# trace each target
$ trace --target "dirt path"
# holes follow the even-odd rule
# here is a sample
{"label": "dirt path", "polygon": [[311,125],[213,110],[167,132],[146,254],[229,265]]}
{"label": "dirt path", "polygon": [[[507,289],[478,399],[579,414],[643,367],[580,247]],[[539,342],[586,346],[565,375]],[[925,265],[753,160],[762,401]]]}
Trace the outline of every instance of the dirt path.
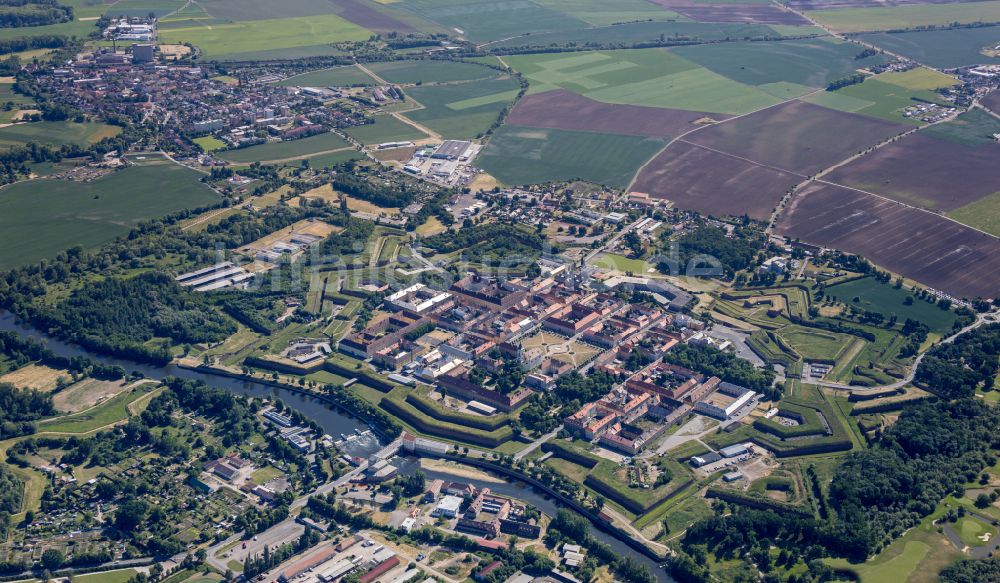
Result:
{"label": "dirt path", "polygon": [[347,151],[355,150],[355,148],[351,146],[342,147],[318,152],[302,156],[295,156],[286,158],[260,161],[261,164],[275,164],[304,159],[308,159],[319,156],[324,155]]}
{"label": "dirt path", "polygon": [[[393,112],[388,113],[401,122],[406,124],[424,133],[431,138],[437,140],[443,139],[441,135],[427,127],[405,117],[401,113]],[[373,78],[379,83],[385,85],[391,85],[391,84],[368,68],[360,63],[354,63],[359,69]],[[417,106],[407,111],[415,111],[425,109],[425,106],[407,94],[408,101]]]}
{"label": "dirt path", "polygon": [[[754,110],[716,123],[706,124],[693,128],[675,137],[670,140],[646,162],[638,168],[624,191],[626,193],[631,192],[638,178],[649,165],[661,155],[671,146],[675,143],[681,141],[690,144],[690,142],[686,142],[685,138],[690,135],[706,128],[712,127],[731,122],[778,106],[810,96],[825,90],[823,89],[817,89],[808,93]],[[753,163],[760,165],[758,162]]]}
{"label": "dirt path", "polygon": [[[816,381],[812,383],[828,388],[850,391],[858,391],[865,392],[896,389],[901,388],[911,383],[922,360],[928,351],[924,351],[917,356],[907,375],[902,379],[891,384],[869,387],[860,387],[823,381]],[[954,342],[957,338],[984,325],[1000,323],[1000,308],[995,308],[992,312],[978,315],[975,322],[939,342],[939,344],[946,344]]]}

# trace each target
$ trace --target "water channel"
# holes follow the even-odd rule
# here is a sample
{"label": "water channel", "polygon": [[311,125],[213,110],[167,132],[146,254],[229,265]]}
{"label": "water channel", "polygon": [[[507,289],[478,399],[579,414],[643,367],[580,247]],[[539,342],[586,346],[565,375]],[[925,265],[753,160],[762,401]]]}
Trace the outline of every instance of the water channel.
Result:
{"label": "water channel", "polygon": [[[148,378],[161,380],[170,376],[202,381],[211,386],[227,390],[236,394],[252,397],[280,398],[285,404],[314,420],[327,433],[336,438],[340,434],[350,435],[368,429],[363,421],[335,410],[321,400],[298,392],[267,384],[200,372],[170,364],[163,366],[144,364],[129,360],[104,356],[49,336],[43,332],[21,322],[11,313],[0,309],[0,330],[13,332],[40,342],[57,355],[65,357],[85,357],[98,362],[120,366],[128,372],[138,372]],[[440,471],[421,470],[431,479],[439,478],[448,481],[462,481],[480,487],[488,487],[494,492],[530,503],[549,516],[554,516],[559,506],[554,500],[526,485],[497,478],[493,481],[470,479]],[[591,528],[592,535],[622,554],[630,554],[648,567],[661,582],[670,583],[674,581],[655,561],[630,549],[627,545],[610,535],[595,528]],[[365,439],[364,451],[350,451],[352,455],[363,456],[378,450],[379,446],[377,439]],[[401,471],[412,474],[420,465],[410,459],[402,464]]]}

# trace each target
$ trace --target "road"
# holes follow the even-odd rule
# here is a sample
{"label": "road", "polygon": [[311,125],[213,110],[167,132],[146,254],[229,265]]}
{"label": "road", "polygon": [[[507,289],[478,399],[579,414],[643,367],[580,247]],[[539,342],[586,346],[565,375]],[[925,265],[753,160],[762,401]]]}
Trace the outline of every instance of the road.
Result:
{"label": "road", "polygon": [[[293,515],[257,535],[254,540],[247,540],[245,550],[239,542],[243,537],[243,532],[237,533],[208,548],[206,563],[223,572],[229,569],[228,563],[234,560],[241,563],[248,557],[261,554],[266,546],[274,548],[299,537],[304,531],[304,526],[296,522]],[[364,461],[356,468],[339,478],[295,499],[290,506],[290,512],[305,507],[310,496],[328,494],[338,487],[344,486],[353,478],[361,474],[367,468],[368,462]],[[379,451],[377,455],[389,457],[398,451],[402,443],[402,438],[398,438]],[[219,553],[235,543],[231,551],[226,551],[220,558]]]}
{"label": "road", "polygon": [[[816,381],[813,383],[824,387],[841,390],[867,392],[873,391],[898,389],[912,383],[920,363],[929,350],[918,355],[906,376],[902,379],[893,383],[879,386],[867,387],[861,387],[823,381]],[[976,321],[960,330],[954,334],[940,341],[939,344],[949,344],[959,337],[986,324],[1000,323],[1000,308],[995,308],[992,312],[977,315]]]}
{"label": "road", "polygon": [[514,455],[514,461],[519,460],[533,452],[543,444],[553,438],[563,429],[563,425],[561,424],[552,431],[540,437],[534,441],[525,448]]}

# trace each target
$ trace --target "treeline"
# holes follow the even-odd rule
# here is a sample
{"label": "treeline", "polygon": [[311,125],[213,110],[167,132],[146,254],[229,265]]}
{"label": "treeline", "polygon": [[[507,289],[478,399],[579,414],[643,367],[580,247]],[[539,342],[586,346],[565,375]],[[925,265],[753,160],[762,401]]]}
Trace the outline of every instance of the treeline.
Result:
{"label": "treeline", "polygon": [[758,252],[763,248],[766,241],[762,231],[753,223],[747,221],[744,225],[736,228],[734,236],[730,237],[726,230],[712,225],[703,224],[679,238],[676,242],[676,247],[667,249],[668,258],[662,261],[659,269],[662,273],[687,274],[689,267],[709,271],[715,266],[710,262],[714,259],[722,269],[722,273],[709,273],[705,275],[732,277],[735,273],[751,266]]}
{"label": "treeline", "polygon": [[864,74],[859,73],[835,80],[829,83],[825,91],[834,91],[849,86],[863,83],[867,77]]}
{"label": "treeline", "polygon": [[748,361],[728,352],[722,351],[711,346],[695,346],[688,344],[679,344],[664,355],[664,361],[687,368],[706,375],[718,377],[724,381],[744,387],[766,395],[770,399],[780,398],[780,390],[772,389],[775,373],[770,367],[756,368]]}
{"label": "treeline", "polygon": [[[879,552],[894,539],[929,515],[943,498],[953,492],[963,492],[966,483],[976,479],[983,468],[996,462],[993,451],[1000,443],[994,429],[1000,421],[1000,412],[980,402],[966,399],[953,402],[925,402],[906,408],[896,423],[874,441],[871,448],[852,454],[835,474],[829,489],[829,505],[822,497],[822,491],[813,487],[828,518],[817,518],[733,505],[729,514],[720,505],[715,516],[697,522],[688,529],[682,541],[682,547],[689,557],[684,560],[696,573],[705,574],[705,553],[710,552],[720,559],[747,557],[765,574],[785,560],[790,567],[801,559],[814,571],[823,572],[822,565],[814,564],[822,557],[832,555],[861,560]],[[784,559],[775,562],[771,548],[776,546]],[[701,581],[706,578],[693,577],[685,580]]]}
{"label": "treeline", "polygon": [[[566,509],[559,509],[549,525],[545,542],[554,545],[561,543],[579,544],[587,549],[588,561],[593,559],[592,565],[585,565],[583,570],[593,575],[597,565],[608,565],[617,579],[629,583],[656,583],[657,579],[646,566],[638,561],[630,554],[619,554],[607,544],[596,539],[589,531],[589,523],[587,519]],[[584,574],[584,581],[591,579]]]}
{"label": "treeline", "polygon": [[367,201],[382,207],[403,208],[413,202],[417,192],[404,186],[373,185],[364,175],[348,172],[338,172],[331,182],[331,186],[334,190],[342,192],[349,196]]}
{"label": "treeline", "polygon": [[531,267],[541,254],[545,241],[543,237],[532,231],[517,225],[498,223],[490,223],[466,227],[456,231],[450,231],[433,236],[423,240],[421,244],[442,253],[449,253],[461,250],[463,258],[467,261],[479,263],[485,266],[512,267]]}
{"label": "treeline", "polygon": [[93,361],[84,357],[64,357],[56,354],[34,339],[22,337],[16,333],[8,331],[0,331],[0,354],[16,369],[33,362],[37,362],[58,369],[65,369],[74,374],[82,376],[88,376],[103,380],[115,380],[123,378],[127,372],[121,367]]}
{"label": "treeline", "polygon": [[0,28],[13,28],[41,26],[73,21],[73,7],[58,4],[55,0],[3,0],[0,4]]}
{"label": "treeline", "polygon": [[1,383],[0,388],[0,439],[4,439],[34,433],[35,429],[34,422],[44,417],[54,415],[55,411],[51,394],[33,389],[19,389],[8,383]]}
{"label": "treeline", "polygon": [[216,422],[223,446],[227,448],[243,443],[257,431],[257,424],[255,416],[257,410],[256,403],[234,395],[224,390],[212,387],[202,382],[170,377],[164,381],[179,405],[184,408],[210,418]]}
{"label": "treeline", "polygon": [[156,338],[166,338],[176,343],[220,342],[237,331],[233,322],[216,310],[204,296],[184,289],[169,276],[159,272],[147,272],[132,278],[109,278],[86,285],[74,291],[69,298],[54,305],[33,309],[33,320],[62,338],[99,352],[163,365],[172,359],[168,347],[147,344]]}
{"label": "treeline", "polygon": [[964,334],[951,343],[937,345],[928,352],[921,361],[915,375],[915,381],[935,393],[947,398],[958,398],[971,397],[978,387],[992,390],[994,380],[1000,372],[1000,363],[997,356],[1000,352],[1000,324],[990,324]]}
{"label": "treeline", "polygon": [[441,190],[436,194],[424,203],[419,211],[408,219],[406,227],[406,231],[413,231],[417,228],[422,225],[432,216],[436,216],[443,225],[450,227],[454,222],[454,215],[444,207],[448,205],[450,197],[450,192],[446,190]]}
{"label": "treeline", "polygon": [[33,36],[4,40],[0,40],[0,55],[39,49],[50,49],[61,48],[69,45],[71,41],[68,37],[60,35],[33,35]]}
{"label": "treeline", "polygon": [[[6,464],[0,462],[0,540],[6,540],[10,525],[10,515],[19,513],[21,509],[23,493],[23,484],[13,473]],[[0,565],[0,573],[4,568]]]}
{"label": "treeline", "polygon": [[938,579],[940,583],[1000,583],[1000,558],[989,558],[985,559],[963,559],[945,568],[940,574]]}

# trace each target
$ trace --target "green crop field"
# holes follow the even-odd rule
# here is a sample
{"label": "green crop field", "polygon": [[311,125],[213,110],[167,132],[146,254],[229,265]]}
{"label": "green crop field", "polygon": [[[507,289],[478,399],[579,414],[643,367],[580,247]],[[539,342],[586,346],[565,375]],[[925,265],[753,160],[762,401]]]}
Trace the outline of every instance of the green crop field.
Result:
{"label": "green crop field", "polygon": [[407,60],[376,63],[372,63],[367,66],[371,71],[388,82],[396,84],[431,83],[478,80],[500,76],[500,71],[478,64],[457,61],[437,60]]}
{"label": "green crop field", "polygon": [[949,212],[947,216],[964,224],[971,226],[1000,237],[1000,191],[989,196],[972,203]]}
{"label": "green crop field", "polygon": [[218,197],[200,181],[200,174],[160,158],[155,158],[88,183],[48,179],[21,182],[7,186],[0,193],[0,250],[0,269],[7,269],[53,256],[58,252],[77,245],[88,248],[95,247],[125,233],[140,221],[155,218],[187,208],[201,207],[218,202]]}
{"label": "green crop field", "polygon": [[306,17],[319,16],[332,13],[332,8],[328,0],[298,0],[279,2],[272,0],[199,0],[198,4],[214,17],[224,20],[235,21],[260,20],[279,19],[289,17]]}
{"label": "green crop field", "polygon": [[74,583],[126,583],[132,579],[138,572],[133,569],[121,569],[123,570],[110,571],[81,575],[75,575],[73,579]]}
{"label": "green crop field", "polygon": [[648,20],[595,28],[577,29],[538,33],[497,42],[489,46],[502,48],[521,47],[535,47],[542,48],[554,45],[581,45],[592,43],[599,45],[626,46],[659,41],[663,39],[686,39],[712,42],[727,39],[779,38],[785,36],[825,35],[824,31],[816,27],[767,25],[738,23],[710,23],[683,21],[681,22]]}
{"label": "green crop field", "polygon": [[937,68],[953,68],[977,64],[1000,64],[1000,58],[987,56],[981,51],[988,46],[994,46],[1000,39],[1000,26],[984,27],[898,33],[864,34],[858,38],[883,48]]}
{"label": "green crop field", "polygon": [[[307,157],[309,163],[312,168],[319,168],[330,167],[352,160],[362,159],[364,156],[359,152],[353,149],[327,154],[321,154]],[[298,165],[302,160],[289,162],[288,164],[293,165]]]}
{"label": "green crop field", "polygon": [[473,42],[486,42],[534,32],[587,28],[589,24],[556,9],[545,7],[533,2],[520,1],[510,2],[496,2],[492,0],[467,0],[457,3],[452,0],[402,0],[391,4],[393,8],[407,10],[448,30],[450,34],[459,34]]}
{"label": "green crop field", "polygon": [[246,164],[259,161],[274,161],[305,157],[323,152],[349,147],[351,144],[333,132],[327,132],[321,134],[291,141],[262,144],[239,149],[220,152],[216,154],[221,158],[236,163],[242,163]]}
{"label": "green crop field", "polygon": [[886,62],[888,58],[882,55],[856,60],[855,58],[863,49],[856,44],[826,37],[822,38],[776,42],[724,43],[674,48],[673,52],[716,73],[739,82],[757,86],[776,83],[787,83],[816,88],[824,87],[832,81],[854,73],[856,69]]}
{"label": "green crop field", "polygon": [[778,103],[778,99],[761,90],[724,77],[672,52],[661,49],[641,49],[637,50],[603,51],[580,53],[537,54],[508,57],[506,62],[529,78],[532,92],[539,92],[560,87],[602,102],[672,108],[719,113],[744,113]]}
{"label": "green crop field", "polygon": [[391,115],[379,115],[374,118],[376,123],[352,127],[346,130],[350,135],[365,145],[370,145],[393,141],[406,141],[424,139],[427,135],[410,125],[399,120]]}
{"label": "green crop field", "polygon": [[0,83],[0,103],[6,103],[10,102],[16,105],[25,104],[34,104],[34,99],[28,96],[15,92],[13,88],[14,83]]}
{"label": "green crop field", "polygon": [[620,188],[626,185],[639,167],[665,145],[661,139],[549,129],[506,126],[494,134],[488,146],[477,159],[477,164],[505,184],[516,185],[577,178]]}
{"label": "green crop field", "polygon": [[425,107],[405,114],[410,119],[424,125],[448,138],[461,139],[473,138],[489,129],[504,108],[513,102],[519,89],[518,83],[513,78],[500,78],[462,84],[415,87],[408,89],[406,93]]}
{"label": "green crop field", "polygon": [[878,78],[882,81],[904,87],[913,90],[934,90],[953,86],[958,84],[958,81],[953,77],[932,69],[924,67],[919,67],[903,72],[890,72],[882,74]]}
{"label": "green crop field", "polygon": [[[957,317],[953,311],[941,309],[935,305],[919,299],[914,298],[912,305],[905,305],[905,299],[913,295],[906,289],[896,289],[893,285],[880,283],[870,276],[825,288],[826,295],[863,310],[879,312],[888,317],[895,313],[900,324],[909,318],[925,323],[933,332],[949,332]],[[855,297],[859,298],[858,302],[853,301]]]}
{"label": "green crop field", "polygon": [[112,137],[120,133],[121,128],[100,123],[78,123],[67,121],[54,121],[50,122],[42,121],[14,125],[0,128],[0,148],[22,145],[29,142],[57,146],[68,144],[84,145],[95,143],[107,137]]}
{"label": "green crop field", "polygon": [[883,82],[880,77],[875,77],[858,84],[851,85],[832,92],[823,91],[807,97],[806,100],[819,105],[851,113],[857,113],[899,123],[919,125],[923,123],[917,118],[904,118],[903,109],[918,104],[918,100],[943,103],[939,95],[931,91],[909,89],[900,85]]}
{"label": "green crop field", "polygon": [[616,0],[613,5],[603,0],[534,0],[536,4],[554,10],[560,11],[594,26],[603,26],[617,23],[644,20],[684,19],[685,17],[644,0]]}
{"label": "green crop field", "polygon": [[280,86],[312,87],[343,86],[374,85],[375,80],[355,66],[351,65],[309,72],[293,76],[277,83]]}
{"label": "green crop field", "polygon": [[172,13],[185,6],[187,0],[121,0],[111,5],[108,5],[104,13],[110,17],[121,16],[133,17],[134,16],[143,17],[152,13],[159,17]]}
{"label": "green crop field", "polygon": [[198,25],[186,27],[164,29],[160,31],[160,41],[166,43],[180,43],[189,42],[199,47],[207,57],[213,58],[257,52],[264,46],[269,50],[307,47],[343,41],[356,41],[365,40],[372,36],[370,32],[334,14],[327,14],[307,17],[297,17],[224,23],[216,23],[209,26]]}
{"label": "green crop field", "polygon": [[924,131],[924,135],[931,136],[951,141],[964,146],[972,147],[997,142],[993,135],[1000,134],[1000,118],[979,109],[972,109],[960,115],[953,120],[931,127]]}
{"label": "green crop field", "polygon": [[905,29],[935,25],[948,25],[953,23],[996,22],[1000,21],[1000,0],[989,0],[980,2],[937,4],[926,4],[873,8],[856,8],[810,11],[807,15],[821,24],[840,32],[856,32]]}
{"label": "green crop field", "polygon": [[22,27],[0,28],[0,41],[34,36],[49,35],[56,35],[75,36],[85,38],[92,32],[97,32],[96,21],[81,21],[78,16],[74,21],[48,25],[28,27]]}

